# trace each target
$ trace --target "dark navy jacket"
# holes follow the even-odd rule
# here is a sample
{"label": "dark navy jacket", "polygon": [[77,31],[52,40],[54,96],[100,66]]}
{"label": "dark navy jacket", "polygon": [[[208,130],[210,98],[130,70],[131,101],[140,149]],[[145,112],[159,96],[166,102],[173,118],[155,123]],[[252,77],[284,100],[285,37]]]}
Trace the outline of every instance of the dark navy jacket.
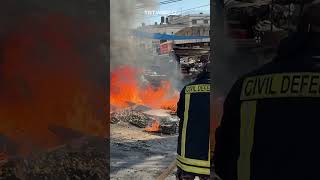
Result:
{"label": "dark navy jacket", "polygon": [[224,113],[221,125],[216,132],[216,143],[213,161],[216,174],[224,180],[300,180],[304,179],[309,180],[319,179],[320,147],[319,141],[320,133],[320,58],[319,60],[320,51],[319,45],[320,36],[316,34],[295,34],[282,42],[277,57],[270,63],[242,77],[236,82],[226,98],[224,106]]}
{"label": "dark navy jacket", "polygon": [[188,85],[183,88],[180,94],[180,98],[178,104],[177,114],[180,119],[179,128],[179,133],[177,153],[177,166],[183,170],[191,173],[209,175],[210,173],[209,133],[210,129],[210,73],[202,73],[194,82]]}

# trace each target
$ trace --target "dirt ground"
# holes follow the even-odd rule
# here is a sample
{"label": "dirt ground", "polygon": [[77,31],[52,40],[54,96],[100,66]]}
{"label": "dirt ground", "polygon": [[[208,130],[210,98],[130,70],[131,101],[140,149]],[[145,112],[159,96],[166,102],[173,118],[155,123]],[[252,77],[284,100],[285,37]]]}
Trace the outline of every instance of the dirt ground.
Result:
{"label": "dirt ground", "polygon": [[[111,154],[111,179],[118,180],[127,180],[131,179],[144,180],[154,180],[160,175],[162,171],[166,169],[175,159],[177,140],[177,136],[175,135],[167,136],[169,135],[153,134],[147,133],[142,130],[144,129],[138,128],[124,123],[122,124],[112,124],[110,128],[111,130],[111,140],[110,144]],[[175,180],[174,172],[166,179],[171,180]]]}

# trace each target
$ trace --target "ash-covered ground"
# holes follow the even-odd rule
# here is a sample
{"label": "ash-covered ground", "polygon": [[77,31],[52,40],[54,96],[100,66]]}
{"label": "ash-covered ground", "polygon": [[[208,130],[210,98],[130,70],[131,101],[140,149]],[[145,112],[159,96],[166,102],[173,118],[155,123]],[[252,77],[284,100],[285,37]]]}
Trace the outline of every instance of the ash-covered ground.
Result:
{"label": "ash-covered ground", "polygon": [[82,137],[68,144],[63,145],[47,151],[34,152],[30,155],[26,157],[11,157],[5,161],[2,161],[0,170],[0,179],[3,180],[72,180],[70,179],[79,180],[102,180],[109,179],[109,157],[108,140],[102,138],[92,137]]}
{"label": "ash-covered ground", "polygon": [[[133,126],[128,123],[119,123],[117,124],[112,124],[110,128],[111,128],[110,156],[111,156],[111,173],[110,178],[116,180],[134,179],[145,180],[153,180],[157,178],[161,173],[163,171],[175,160],[176,149],[177,143],[177,135],[165,135],[148,133],[143,131],[143,129]],[[166,179],[170,180],[170,179],[174,180],[175,178],[174,173],[170,173],[172,174]]]}

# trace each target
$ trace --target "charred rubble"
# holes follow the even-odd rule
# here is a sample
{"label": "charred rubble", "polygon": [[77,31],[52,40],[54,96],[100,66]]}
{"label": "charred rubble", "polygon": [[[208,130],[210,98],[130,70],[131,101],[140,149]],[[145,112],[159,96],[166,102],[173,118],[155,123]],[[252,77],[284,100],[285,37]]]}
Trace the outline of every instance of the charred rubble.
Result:
{"label": "charred rubble", "polygon": [[[154,133],[158,133],[170,135],[177,134],[178,128],[178,124],[179,120],[175,113],[169,110],[148,110],[141,108],[137,107],[139,108],[128,108],[115,111],[117,112],[112,112],[111,115],[111,124],[129,124],[136,127],[143,129],[148,132]],[[156,128],[149,131],[147,130],[150,128]],[[157,123],[156,125],[154,124]]]}
{"label": "charred rubble", "polygon": [[100,180],[109,178],[108,165],[109,167],[107,141],[106,139],[94,137],[83,137],[74,142],[46,151],[33,152],[32,154],[27,157],[11,157],[4,162],[1,163],[0,179],[7,180],[51,180],[74,179]]}

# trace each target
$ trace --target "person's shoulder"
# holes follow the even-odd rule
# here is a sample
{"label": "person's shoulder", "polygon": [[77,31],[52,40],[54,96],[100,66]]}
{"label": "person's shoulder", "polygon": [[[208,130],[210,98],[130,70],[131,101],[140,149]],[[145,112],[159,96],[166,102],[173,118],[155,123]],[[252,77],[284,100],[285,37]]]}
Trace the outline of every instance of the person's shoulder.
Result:
{"label": "person's shoulder", "polygon": [[210,85],[210,81],[209,80],[201,79],[202,80],[197,79],[187,84],[182,88],[181,92],[184,93],[187,88],[188,87],[196,85],[201,85],[206,84]]}
{"label": "person's shoulder", "polygon": [[239,80],[243,80],[248,77],[254,76],[258,76],[260,75],[272,73],[277,69],[277,65],[276,62],[272,61],[270,62],[265,64],[257,68],[252,70],[245,74],[240,77]]}
{"label": "person's shoulder", "polygon": [[259,67],[244,74],[237,79],[233,85],[230,91],[230,93],[234,94],[232,93],[238,94],[238,92],[240,92],[242,88],[242,85],[246,78],[252,77],[254,76],[258,76],[263,74],[267,74],[271,72],[274,68],[274,63],[273,61],[271,62],[266,64]]}
{"label": "person's shoulder", "polygon": [[206,79],[197,79],[192,82],[186,85],[186,88],[188,86],[195,85],[206,84],[210,84],[210,81]]}
{"label": "person's shoulder", "polygon": [[206,74],[208,75],[201,76],[194,80],[193,83],[194,84],[210,84],[210,75]]}
{"label": "person's shoulder", "polygon": [[190,86],[199,84],[194,81],[192,82],[191,82],[185,85],[181,91],[181,92],[185,92],[185,89]]}

